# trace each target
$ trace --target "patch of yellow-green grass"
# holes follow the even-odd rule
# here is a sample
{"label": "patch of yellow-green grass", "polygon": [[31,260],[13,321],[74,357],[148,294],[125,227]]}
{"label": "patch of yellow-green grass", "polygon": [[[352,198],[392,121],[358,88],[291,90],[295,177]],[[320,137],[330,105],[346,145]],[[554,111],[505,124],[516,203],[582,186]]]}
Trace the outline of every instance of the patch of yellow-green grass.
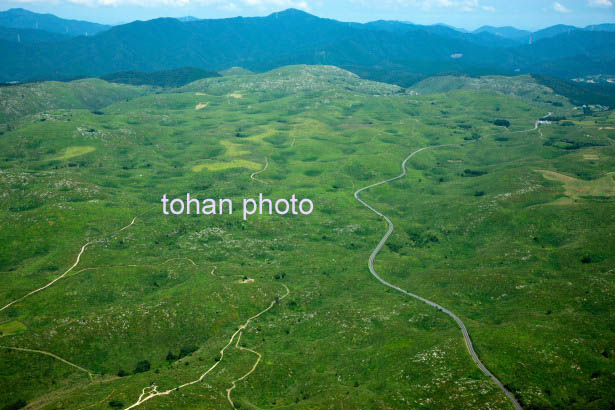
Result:
{"label": "patch of yellow-green grass", "polygon": [[63,155],[53,158],[53,160],[63,160],[87,154],[96,150],[96,148],[92,146],[73,146],[65,149]]}
{"label": "patch of yellow-green grass", "polygon": [[[324,123],[315,119],[295,117],[293,120],[292,132],[290,132],[290,137],[300,139],[304,137],[310,137],[316,135],[328,135],[331,131],[330,127]],[[267,124],[269,125],[263,125],[259,127],[260,132],[245,139],[254,142],[264,142],[265,138],[270,137],[281,131],[276,126]]]}
{"label": "patch of yellow-green grass", "polygon": [[579,199],[583,197],[608,197],[615,196],[615,180],[612,174],[590,181],[581,180],[567,175],[552,171],[546,170],[536,170],[539,172],[548,180],[554,181],[562,183],[565,190],[565,195],[572,199]]}
{"label": "patch of yellow-green grass", "polygon": [[328,125],[323,122],[314,119],[308,118],[297,119],[297,124],[293,126],[293,130],[294,134],[298,137],[310,137],[314,135],[326,135],[332,131]]}
{"label": "patch of yellow-green grass", "polygon": [[596,154],[584,154],[583,157],[584,160],[593,160],[591,161],[599,160],[599,156]]}
{"label": "patch of yellow-green grass", "polygon": [[278,131],[275,127],[268,125],[263,125],[258,128],[262,130],[263,131],[244,139],[254,142],[263,142],[264,138],[271,136],[277,133]]}
{"label": "patch of yellow-green grass", "polygon": [[0,331],[2,336],[6,336],[21,333],[27,330],[27,327],[22,323],[16,320],[12,320],[14,321],[11,321],[0,324]]}
{"label": "patch of yellow-green grass", "polygon": [[225,141],[221,141],[221,143],[226,149],[225,155],[232,157],[244,155],[249,154],[249,151],[243,150],[241,145],[232,143],[233,142]]}
{"label": "patch of yellow-green grass", "polygon": [[252,170],[258,170],[262,169],[262,164],[246,160],[240,159],[235,159],[235,160],[227,162],[214,161],[207,163],[197,165],[192,167],[192,171],[199,172],[205,169],[212,171],[217,171],[229,169],[234,168],[246,168]]}

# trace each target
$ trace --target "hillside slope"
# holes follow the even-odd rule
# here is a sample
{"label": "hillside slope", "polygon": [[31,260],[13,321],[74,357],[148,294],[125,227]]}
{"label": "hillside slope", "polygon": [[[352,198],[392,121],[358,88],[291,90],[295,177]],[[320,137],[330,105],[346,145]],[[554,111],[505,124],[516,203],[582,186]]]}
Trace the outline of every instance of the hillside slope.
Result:
{"label": "hillside slope", "polygon": [[224,95],[243,92],[256,93],[279,93],[288,94],[312,92],[337,92],[342,91],[370,95],[390,95],[403,92],[403,88],[393,85],[365,80],[350,72],[334,66],[310,66],[302,65],[284,67],[260,74],[246,74],[199,80],[178,89],[177,92],[204,92],[215,95]]}
{"label": "hillside slope", "polygon": [[148,93],[148,88],[114,84],[98,79],[86,79],[69,82],[44,82],[0,87],[0,124],[23,116],[53,109],[85,109],[96,110],[116,102],[137,97]]}

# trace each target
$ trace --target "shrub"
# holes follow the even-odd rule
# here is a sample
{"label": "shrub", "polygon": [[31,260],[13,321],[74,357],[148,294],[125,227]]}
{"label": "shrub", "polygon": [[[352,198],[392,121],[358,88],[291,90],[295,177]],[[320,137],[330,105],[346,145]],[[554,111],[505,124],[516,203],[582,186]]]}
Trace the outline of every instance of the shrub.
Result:
{"label": "shrub", "polygon": [[185,346],[180,349],[179,357],[180,359],[189,355],[198,350],[198,347],[196,346]]}
{"label": "shrub", "polygon": [[494,125],[499,126],[510,127],[511,123],[507,120],[506,120],[499,119],[494,121]]}
{"label": "shrub", "polygon": [[476,177],[481,176],[487,174],[487,172],[486,171],[476,170],[466,169],[462,175],[464,177]]}
{"label": "shrub", "polygon": [[26,401],[20,399],[14,402],[3,407],[3,410],[18,410],[23,408],[27,405]]}
{"label": "shrub", "polygon": [[151,369],[151,365],[149,361],[145,360],[141,360],[143,361],[138,362],[135,368],[134,372],[135,374],[140,373],[146,372],[150,370]]}

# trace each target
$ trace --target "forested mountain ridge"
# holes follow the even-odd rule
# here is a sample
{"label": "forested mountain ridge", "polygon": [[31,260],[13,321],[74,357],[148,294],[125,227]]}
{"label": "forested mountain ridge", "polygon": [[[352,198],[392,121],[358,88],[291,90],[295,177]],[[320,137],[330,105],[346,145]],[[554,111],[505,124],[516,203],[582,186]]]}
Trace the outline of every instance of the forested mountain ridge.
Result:
{"label": "forested mountain ridge", "polygon": [[189,66],[218,71],[237,66],[260,72],[291,64],[324,64],[352,68],[357,72],[398,71],[401,77],[421,76],[450,71],[466,74],[498,74],[529,73],[569,78],[592,74],[615,74],[612,54],[615,44],[615,32],[595,30],[568,30],[549,38],[522,45],[515,41],[484,31],[474,34],[461,32],[443,25],[421,26],[398,22],[377,22],[365,24],[346,23],[317,17],[301,11],[291,9],[263,17],[184,21],[172,18],[138,21],[113,27],[94,36],[82,36],[46,43],[9,41],[14,35],[4,36],[0,42],[2,61],[0,68],[0,81],[22,81],[45,78],[52,79],[76,76],[97,76],[123,71],[157,71]]}

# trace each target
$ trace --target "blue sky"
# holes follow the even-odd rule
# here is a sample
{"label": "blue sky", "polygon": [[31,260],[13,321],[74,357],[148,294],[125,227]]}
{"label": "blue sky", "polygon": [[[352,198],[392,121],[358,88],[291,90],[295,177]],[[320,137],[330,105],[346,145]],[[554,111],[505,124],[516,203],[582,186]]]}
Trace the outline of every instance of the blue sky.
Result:
{"label": "blue sky", "polygon": [[21,7],[38,12],[48,12],[66,18],[80,19],[111,24],[126,22],[138,19],[143,20],[164,16],[177,17],[190,15],[201,18],[215,18],[240,16],[260,16],[291,7],[302,9],[319,16],[341,20],[362,22],[380,19],[408,21],[421,24],[444,23],[469,29],[473,29],[485,24],[498,26],[509,25],[526,29],[537,29],[560,23],[581,26],[608,22],[615,23],[615,0],[395,0],[0,0],[0,10],[16,7]]}

